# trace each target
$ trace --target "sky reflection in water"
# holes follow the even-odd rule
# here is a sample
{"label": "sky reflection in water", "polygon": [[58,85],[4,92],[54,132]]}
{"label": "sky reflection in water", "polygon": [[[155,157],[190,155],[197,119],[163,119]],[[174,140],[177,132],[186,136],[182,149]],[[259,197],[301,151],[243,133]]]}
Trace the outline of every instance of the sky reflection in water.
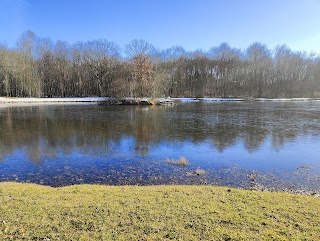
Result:
{"label": "sky reflection in water", "polygon": [[[302,188],[320,190],[320,103],[316,102],[261,102],[242,102],[240,103],[187,103],[172,107],[154,106],[109,106],[87,105],[47,105],[0,108],[0,181],[12,181],[31,182],[54,186],[58,186],[82,183],[99,183],[119,185],[128,184],[150,185],[155,184],[213,184],[234,186],[247,188],[251,185],[247,175],[254,172],[261,174],[260,182],[267,186]],[[174,166],[165,162],[166,158],[177,159],[182,155],[190,161],[190,165],[186,167]],[[192,169],[204,169],[207,173],[197,176],[187,175]]]}

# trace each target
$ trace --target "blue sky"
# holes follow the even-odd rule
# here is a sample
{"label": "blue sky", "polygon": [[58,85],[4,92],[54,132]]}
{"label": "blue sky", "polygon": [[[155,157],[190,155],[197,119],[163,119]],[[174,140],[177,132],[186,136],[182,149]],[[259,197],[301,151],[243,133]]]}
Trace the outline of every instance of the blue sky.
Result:
{"label": "blue sky", "polygon": [[201,49],[206,50],[223,42],[228,42],[231,46],[243,49],[256,41],[264,43],[271,49],[278,44],[287,44],[292,50],[302,50],[320,53],[320,0],[89,0],[0,0],[0,42],[5,43],[10,47],[14,46],[17,39],[27,28],[42,37],[49,37],[53,40],[64,40],[70,43],[103,38],[117,43],[122,47],[133,39],[140,38],[152,43],[158,48],[163,49],[176,45],[181,45],[187,50]]}

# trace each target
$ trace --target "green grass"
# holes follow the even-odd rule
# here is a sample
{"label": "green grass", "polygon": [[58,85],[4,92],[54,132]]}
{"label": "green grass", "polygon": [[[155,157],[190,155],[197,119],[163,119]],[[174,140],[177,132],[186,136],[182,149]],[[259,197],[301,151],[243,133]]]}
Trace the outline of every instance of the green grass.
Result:
{"label": "green grass", "polygon": [[250,191],[211,186],[119,186],[85,185],[70,186],[61,188],[53,188],[31,184],[5,183],[0,183],[0,240],[167,240],[320,240],[320,198],[283,193]]}

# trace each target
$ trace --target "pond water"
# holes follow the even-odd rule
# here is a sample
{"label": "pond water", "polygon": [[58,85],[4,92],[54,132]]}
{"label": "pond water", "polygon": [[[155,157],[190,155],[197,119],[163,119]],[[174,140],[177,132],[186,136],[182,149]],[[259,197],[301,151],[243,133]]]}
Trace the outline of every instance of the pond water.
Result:
{"label": "pond water", "polygon": [[[53,186],[60,186],[84,183],[95,183],[116,185],[193,184],[213,184],[244,188],[259,187],[264,189],[320,192],[320,102],[221,102],[209,103],[185,103],[170,107],[162,106],[107,106],[87,104],[61,105],[12,106],[0,108],[0,181],[30,182]],[[184,156],[190,163],[186,166],[175,165],[165,160],[176,160]],[[206,171],[199,175],[194,174],[197,168]]]}

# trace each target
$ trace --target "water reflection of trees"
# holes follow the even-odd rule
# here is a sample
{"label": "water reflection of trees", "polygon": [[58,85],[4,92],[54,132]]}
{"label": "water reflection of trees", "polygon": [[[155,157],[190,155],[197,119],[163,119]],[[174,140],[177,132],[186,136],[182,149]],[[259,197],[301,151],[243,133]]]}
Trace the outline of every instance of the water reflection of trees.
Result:
{"label": "water reflection of trees", "polygon": [[48,106],[16,107],[4,108],[0,110],[0,161],[6,156],[18,149],[26,150],[29,159],[38,163],[42,161],[44,157],[55,157],[58,152],[68,155],[75,151],[79,151],[90,154],[110,151],[111,147],[119,145],[124,138],[134,138],[134,144],[130,148],[134,149],[137,155],[148,155],[151,147],[167,141],[190,141],[195,142],[210,141],[219,152],[223,152],[227,148],[241,141],[249,152],[253,152],[261,146],[266,139],[270,138],[275,149],[281,148],[285,143],[296,139],[298,135],[320,135],[320,116],[317,108],[313,108],[317,103],[298,104],[294,103],[276,104],[248,103],[230,104],[190,104],[180,105],[172,108],[162,107],[139,107],[78,105],[74,106]]}

